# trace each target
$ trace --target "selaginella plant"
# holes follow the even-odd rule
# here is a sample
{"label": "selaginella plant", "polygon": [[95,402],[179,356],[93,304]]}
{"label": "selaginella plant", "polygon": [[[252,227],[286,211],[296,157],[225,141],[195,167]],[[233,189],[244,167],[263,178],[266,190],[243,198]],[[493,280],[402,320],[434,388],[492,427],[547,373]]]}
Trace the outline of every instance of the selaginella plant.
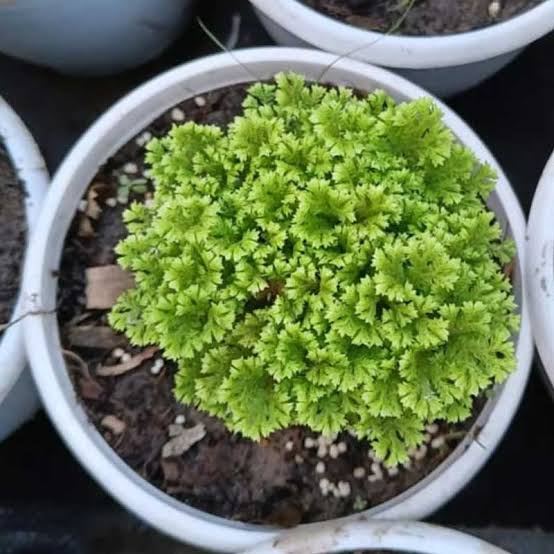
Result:
{"label": "selaginella plant", "polygon": [[407,450],[423,441],[426,424],[439,419],[457,423],[470,415],[474,398],[493,384],[503,381],[515,366],[511,331],[517,327],[511,285],[502,268],[513,256],[513,243],[503,242],[501,229],[484,203],[495,183],[495,173],[455,140],[431,98],[397,104],[381,90],[362,97],[347,89],[308,84],[296,74],[279,74],[273,83],[252,84],[243,105],[243,112],[226,129],[189,122],[172,128],[166,137],[149,142],[147,160],[157,190],[150,205],[133,203],[124,215],[129,235],[117,247],[120,265],[134,273],[137,287],[123,294],[109,316],[113,328],[125,332],[134,345],[158,345],[177,366],[175,393],[178,398],[222,419],[228,428],[254,440],[295,424],[326,434],[349,430],[369,439],[378,456],[391,465],[407,460]]}

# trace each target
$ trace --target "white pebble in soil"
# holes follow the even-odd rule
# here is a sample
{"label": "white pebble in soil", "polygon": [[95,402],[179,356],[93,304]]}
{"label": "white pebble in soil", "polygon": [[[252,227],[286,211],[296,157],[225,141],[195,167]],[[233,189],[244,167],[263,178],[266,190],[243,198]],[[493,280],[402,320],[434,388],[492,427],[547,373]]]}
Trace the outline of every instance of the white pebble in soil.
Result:
{"label": "white pebble in soil", "polygon": [[318,474],[322,474],[324,473],[326,468],[324,463],[320,461],[320,462],[317,463],[315,467],[315,472]]}
{"label": "white pebble in soil", "polygon": [[445,445],[445,440],[444,436],[438,436],[431,441],[431,448],[434,449],[438,449]]}
{"label": "white pebble in soil", "polygon": [[157,358],[154,362],[150,369],[150,372],[154,375],[158,375],[162,370],[164,366],[164,362],[162,358]]}
{"label": "white pebble in soil", "polygon": [[184,121],[185,117],[185,114],[183,110],[177,107],[176,107],[174,108],[173,108],[170,115],[172,120],[176,122],[180,122]]}
{"label": "white pebble in soil", "polygon": [[194,99],[195,104],[199,107],[203,107],[206,105],[206,101],[204,97],[202,96],[196,96]]}
{"label": "white pebble in soil", "polygon": [[185,415],[181,414],[180,414],[175,417],[175,424],[179,425],[183,425],[186,421],[186,419]]}
{"label": "white pebble in soil", "polygon": [[340,454],[345,453],[347,450],[347,444],[343,441],[342,441],[337,444],[338,450]]}
{"label": "white pebble in soil", "polygon": [[397,466],[393,466],[393,467],[388,468],[387,472],[390,477],[394,477],[398,475],[399,473],[399,469]]}
{"label": "white pebble in soil", "polygon": [[379,463],[375,462],[371,464],[371,473],[368,477],[368,481],[370,482],[374,482],[379,481],[383,479],[383,472]]}
{"label": "white pebble in soil", "polygon": [[501,5],[499,1],[498,0],[494,0],[489,4],[488,9],[488,13],[490,18],[494,19],[498,17],[500,13],[501,9]]}
{"label": "white pebble in soil", "polygon": [[337,445],[335,444],[331,444],[331,445],[329,448],[329,456],[334,459],[338,458],[339,454],[340,453]]}
{"label": "white pebble in soil", "polygon": [[118,347],[112,351],[112,356],[115,358],[121,358],[125,353],[125,352],[122,348]]}
{"label": "white pebble in soil", "polygon": [[296,464],[300,464],[304,463],[304,459],[301,455],[297,454],[295,456],[295,460]]}
{"label": "white pebble in soil", "polygon": [[427,454],[428,448],[427,450],[427,445],[423,444],[416,451],[413,458],[417,461],[420,461],[424,459]]}
{"label": "white pebble in soil", "polygon": [[355,469],[354,467],[353,474],[354,478],[359,479],[363,479],[361,478],[365,477],[366,472],[365,468],[361,467],[356,467]]}
{"label": "white pebble in soil", "polygon": [[290,440],[286,442],[285,446],[285,450],[288,451],[292,451],[294,447],[294,445],[293,441],[290,441]]}
{"label": "white pebble in soil", "polygon": [[138,165],[132,162],[127,162],[129,163],[124,164],[123,169],[124,173],[131,174],[136,174],[138,171]]}
{"label": "white pebble in soil", "polygon": [[328,451],[327,446],[323,444],[320,444],[317,451],[317,456],[320,458],[324,458],[326,455],[327,457]]}
{"label": "white pebble in soil", "polygon": [[87,209],[88,205],[88,201],[84,199],[79,202],[78,210],[81,212],[85,212]]}
{"label": "white pebble in soil", "polygon": [[327,496],[330,491],[330,483],[328,479],[326,478],[322,478],[319,482],[319,486],[323,496]]}
{"label": "white pebble in soil", "polygon": [[308,449],[314,448],[317,444],[317,443],[314,439],[310,437],[306,437],[304,441],[304,447]]}
{"label": "white pebble in soil", "polygon": [[337,485],[338,490],[341,497],[345,498],[349,496],[351,493],[351,486],[349,482],[345,481],[339,481]]}
{"label": "white pebble in soil", "polygon": [[152,138],[152,134],[150,132],[146,131],[145,131],[135,139],[135,143],[140,147],[142,147],[146,145]]}
{"label": "white pebble in soil", "polygon": [[105,199],[105,204],[110,207],[113,208],[117,206],[117,199],[112,197]]}
{"label": "white pebble in soil", "polygon": [[132,357],[130,353],[125,352],[126,353],[122,354],[121,358],[120,358],[123,363],[125,363],[131,360]]}
{"label": "white pebble in soil", "polygon": [[426,431],[432,435],[435,434],[439,431],[439,428],[438,424],[434,423],[433,423],[426,426]]}

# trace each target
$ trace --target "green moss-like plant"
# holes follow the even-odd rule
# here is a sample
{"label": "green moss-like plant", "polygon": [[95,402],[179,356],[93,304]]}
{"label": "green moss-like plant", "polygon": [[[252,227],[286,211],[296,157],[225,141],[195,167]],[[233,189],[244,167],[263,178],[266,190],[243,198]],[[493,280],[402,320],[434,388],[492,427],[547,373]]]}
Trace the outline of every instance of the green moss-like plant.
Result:
{"label": "green moss-like plant", "polygon": [[254,440],[297,423],[325,435],[349,429],[370,440],[377,454],[391,465],[407,460],[407,449],[422,442],[426,423],[440,419],[454,423],[470,416],[473,398],[492,384],[503,381],[515,366],[511,331],[517,327],[510,282],[501,269],[513,256],[513,245],[501,240],[501,229],[483,203],[496,182],[494,172],[460,144],[442,122],[440,109],[428,98],[397,104],[381,90],[360,98],[347,89],[309,85],[297,74],[280,74],[274,84],[253,84],[244,102],[244,112],[225,129],[190,122],[173,128],[166,137],[149,143],[147,160],[157,190],[152,205],[134,203],[124,215],[129,234],[118,246],[119,264],[135,273],[136,288],[124,293],[109,316],[113,328],[124,331],[135,345],[158,344],[165,357],[178,363],[175,395],[222,419],[228,428]]}

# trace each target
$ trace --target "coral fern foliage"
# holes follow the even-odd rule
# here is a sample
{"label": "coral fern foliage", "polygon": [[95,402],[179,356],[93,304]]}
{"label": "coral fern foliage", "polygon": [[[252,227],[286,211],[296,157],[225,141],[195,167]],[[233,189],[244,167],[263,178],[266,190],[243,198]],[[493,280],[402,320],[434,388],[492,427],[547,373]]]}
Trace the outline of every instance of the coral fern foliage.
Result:
{"label": "coral fern foliage", "polygon": [[398,104],[380,90],[359,98],[351,90],[308,84],[297,74],[280,74],[272,84],[256,83],[248,90],[243,112],[226,129],[189,122],[172,128],[168,135],[149,144],[147,158],[157,192],[151,205],[135,203],[124,213],[129,236],[118,245],[119,264],[135,273],[136,288],[122,295],[110,316],[111,324],[138,345],[156,344],[178,367],[175,390],[177,397],[223,419],[228,428],[254,440],[297,423],[328,435],[346,429],[369,439],[377,454],[390,465],[406,460],[408,449],[422,442],[426,423],[439,419],[454,423],[469,417],[475,395],[506,378],[515,365],[511,332],[517,325],[511,286],[501,267],[513,256],[513,245],[502,241],[500,227],[484,202],[496,182],[494,172],[454,139],[432,99],[422,99]]}

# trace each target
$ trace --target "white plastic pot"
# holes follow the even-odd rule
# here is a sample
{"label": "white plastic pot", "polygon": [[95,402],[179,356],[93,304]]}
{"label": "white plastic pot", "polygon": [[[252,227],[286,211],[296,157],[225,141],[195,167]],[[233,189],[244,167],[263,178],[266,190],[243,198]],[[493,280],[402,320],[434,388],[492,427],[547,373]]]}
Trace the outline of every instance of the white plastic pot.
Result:
{"label": "white plastic pot", "polygon": [[[22,324],[18,323],[6,330],[0,339],[0,442],[34,414],[38,407],[38,397],[29,371],[26,367]],[[5,101],[0,96],[0,139],[5,145],[12,162],[26,194],[25,203],[27,231],[28,237],[36,224],[49,179],[45,165],[37,146],[21,120]],[[20,316],[22,311],[20,298],[12,313],[11,322]],[[26,244],[22,244],[20,248],[25,249]]]}
{"label": "white plastic pot", "polygon": [[529,219],[527,238],[527,290],[534,337],[541,360],[548,379],[554,388],[554,220],[552,216],[554,209],[554,153],[548,163],[543,173],[535,193]]}
{"label": "white plastic pot", "polygon": [[518,55],[527,45],[554,29],[554,0],[548,0],[529,11],[498,24],[474,31],[443,36],[421,37],[382,34],[361,29],[324,15],[310,8],[298,0],[250,0],[257,12],[264,27],[277,43],[286,46],[308,46],[389,68],[439,96],[448,96],[472,87],[494,74]]}
{"label": "white plastic pot", "polygon": [[[313,50],[278,48],[257,48],[203,58],[176,68],[148,82],[117,103],[100,118],[78,142],[61,166],[53,181],[31,247],[25,270],[26,309],[37,312],[55,308],[57,284],[54,271],[58,269],[64,239],[82,195],[101,164],[154,119],[175,104],[195,95],[237,83],[269,79],[277,72],[287,70],[299,72],[314,80],[333,59],[333,55]],[[233,552],[275,535],[276,529],[230,521],[194,509],[162,492],[141,478],[119,458],[90,423],[75,394],[62,357],[56,314],[42,313],[25,319],[26,343],[35,379],[45,406],[60,433],[76,456],[102,486],[120,502],[155,527],[180,540],[220,551]],[[475,424],[474,429],[445,462],[424,479],[397,497],[365,513],[381,518],[418,519],[429,514],[455,495],[476,473],[492,453],[507,428],[518,405],[528,377],[533,349],[527,312],[522,290],[521,271],[525,224],[521,208],[502,170],[486,147],[469,127],[445,105],[440,104],[447,124],[462,142],[498,171],[499,183],[489,202],[506,233],[514,237],[519,253],[514,274],[514,286],[522,316],[520,332],[516,337],[518,368],[489,402]],[[422,89],[383,69],[344,59],[333,66],[327,76],[329,82],[368,91],[382,87],[398,100],[408,100],[427,95]]]}
{"label": "white plastic pot", "polygon": [[189,15],[192,7],[193,0],[0,0],[0,52],[34,63],[51,67],[64,73],[95,75],[114,73],[138,65],[155,57],[173,41]]}
{"label": "white plastic pot", "polygon": [[412,554],[508,554],[508,553],[477,538],[455,531],[424,523],[409,522],[370,521],[363,515],[355,521],[350,521],[338,526],[333,522],[318,523],[316,529],[299,528],[282,534],[278,539],[271,539],[239,554],[327,554],[359,550],[392,550]]}

